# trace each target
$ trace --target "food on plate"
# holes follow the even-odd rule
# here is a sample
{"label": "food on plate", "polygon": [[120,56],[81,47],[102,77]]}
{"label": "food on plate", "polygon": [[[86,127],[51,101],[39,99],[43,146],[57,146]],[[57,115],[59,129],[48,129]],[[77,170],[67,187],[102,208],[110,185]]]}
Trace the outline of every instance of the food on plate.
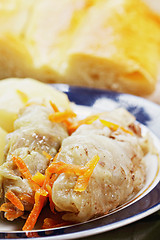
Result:
{"label": "food on plate", "polygon": [[0,166],[2,164],[3,160],[4,152],[3,154],[4,147],[6,143],[5,140],[7,133],[5,130],[0,127],[0,140],[1,138],[0,145]]}
{"label": "food on plate", "polygon": [[[63,219],[76,222],[82,222],[92,218],[109,212],[124,203],[135,194],[143,187],[145,181],[146,175],[145,165],[143,161],[144,156],[150,149],[150,145],[145,144],[147,140],[141,136],[141,127],[135,123],[135,118],[124,109],[118,109],[108,113],[100,114],[97,120],[90,124],[83,124],[70,136],[68,138],[64,139],[59,153],[56,159],[55,168],[59,163],[64,163],[82,167],[81,171],[85,169],[84,173],[70,174],[66,171],[61,169],[59,174],[53,185],[52,192],[52,199],[57,210],[64,212]],[[54,162],[50,168],[54,171]]]}
{"label": "food on plate", "polygon": [[[5,161],[0,167],[0,174],[2,178],[3,185],[4,201],[5,202],[1,207],[1,211],[5,212],[5,217],[11,221],[19,217],[23,217],[26,211],[31,211],[34,205],[34,201],[35,191],[43,195],[41,196],[45,196],[49,193],[45,189],[41,189],[41,188],[32,178],[37,172],[41,175],[44,174],[46,169],[50,163],[50,159],[46,158],[43,152],[54,157],[61,146],[62,140],[68,136],[68,132],[65,124],[52,121],[49,120],[49,116],[53,113],[53,109],[45,106],[32,103],[32,104],[20,110],[18,118],[14,121],[14,131],[7,135],[7,140],[4,157]],[[20,158],[23,158],[24,163],[20,162]]]}
{"label": "food on plate", "polygon": [[[0,127],[0,166],[3,162],[4,156],[4,149],[6,144],[6,140],[7,132],[3,129]],[[2,189],[2,184],[1,186],[2,182],[2,178],[0,174],[0,197],[1,199]]]}
{"label": "food on plate", "polygon": [[[49,215],[46,213],[42,228],[48,228],[61,226],[73,222],[82,222],[100,215],[106,214],[129,200],[144,187],[146,176],[145,162],[143,158],[148,152],[152,153],[153,147],[148,137],[141,134],[141,126],[135,122],[135,117],[127,111],[123,109],[117,109],[110,112],[98,113],[85,118],[77,115],[70,109],[65,109],[61,110],[55,103],[50,101],[50,105],[32,102],[29,102],[19,110],[18,118],[14,122],[14,130],[7,135],[7,140],[4,153],[4,162],[0,167],[0,174],[2,178],[2,188],[4,197],[4,201],[0,208],[0,211],[4,212],[4,217],[11,221],[19,217],[26,219],[23,229],[25,231],[33,229],[43,208],[50,207]],[[56,225],[54,217],[62,216],[61,223]]]}
{"label": "food on plate", "polygon": [[159,18],[140,0],[114,0],[81,0],[77,1],[73,0],[40,0],[35,2],[34,0],[24,1],[15,0],[15,1],[8,0],[3,2],[0,7],[0,79],[8,77],[31,77],[46,82],[61,82],[75,85],[79,85],[103,88],[140,95],[147,95],[154,91],[157,81],[160,58],[160,33],[159,29],[160,25]]}
{"label": "food on plate", "polygon": [[0,125],[5,131],[9,132],[13,131],[14,127],[13,126],[20,108],[24,107],[26,103],[31,102],[29,101],[41,103],[48,104],[50,100],[54,102],[56,102],[57,107],[64,109],[69,109],[70,107],[69,101],[66,95],[66,94],[63,93],[50,86],[40,82],[33,79],[26,78],[26,79],[11,78],[9,79],[5,79],[0,81]]}

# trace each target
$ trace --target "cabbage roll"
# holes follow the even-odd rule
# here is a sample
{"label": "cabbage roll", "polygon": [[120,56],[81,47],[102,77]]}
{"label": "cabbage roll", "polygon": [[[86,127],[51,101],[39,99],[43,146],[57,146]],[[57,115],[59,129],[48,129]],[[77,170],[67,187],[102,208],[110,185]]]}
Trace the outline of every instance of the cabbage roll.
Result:
{"label": "cabbage roll", "polygon": [[145,182],[146,175],[145,170],[145,164],[143,160],[144,156],[150,148],[147,138],[141,136],[141,129],[139,125],[135,123],[135,118],[130,113],[123,109],[117,109],[109,113],[100,114],[98,119],[92,123],[81,125],[72,135],[65,139],[63,141],[61,149],[57,157],[57,162],[63,162],[68,164],[72,164],[80,166],[85,166],[87,162],[95,156],[98,155],[100,159],[97,164],[90,178],[86,190],[82,191],[78,191],[74,189],[78,178],[75,174],[71,174],[64,172],[58,175],[58,176],[52,187],[52,199],[55,205],[56,211],[65,212],[62,219],[77,222],[82,222],[103,214],[105,214],[114,209],[128,200],[142,188]]}
{"label": "cabbage roll", "polygon": [[[49,115],[54,112],[51,108],[36,104],[33,104],[20,110],[19,115],[17,119],[14,123],[14,132],[7,134],[7,142],[5,150],[5,162],[0,168],[0,174],[3,178],[3,186],[4,196],[9,189],[11,191],[20,199],[24,206],[24,211],[31,211],[34,203],[34,195],[35,193],[32,189],[27,179],[22,176],[19,170],[16,165],[13,161],[13,156],[22,158],[29,170],[32,176],[39,172],[43,174],[50,163],[50,160],[44,156],[44,151],[53,157],[54,157],[57,152],[61,146],[62,140],[68,136],[66,125],[62,123],[56,123],[49,120]],[[17,217],[25,214],[10,204],[11,209],[17,210]],[[9,220],[12,220],[16,217],[14,213],[14,217],[10,214],[5,213],[5,217]],[[9,202],[5,196],[4,198],[4,202]]]}

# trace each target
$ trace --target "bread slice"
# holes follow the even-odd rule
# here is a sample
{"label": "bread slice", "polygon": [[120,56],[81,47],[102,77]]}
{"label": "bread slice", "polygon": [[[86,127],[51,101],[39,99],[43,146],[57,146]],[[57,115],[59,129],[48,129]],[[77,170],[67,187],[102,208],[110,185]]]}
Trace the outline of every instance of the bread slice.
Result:
{"label": "bread slice", "polygon": [[82,85],[86,85],[101,88],[105,88],[118,91],[131,93],[139,95],[145,95],[150,93],[154,90],[157,80],[160,55],[160,26],[158,20],[149,10],[144,4],[136,0],[133,1],[121,0],[110,1],[101,1],[91,9],[83,20],[77,32],[75,40],[69,52],[69,57],[68,68],[66,74],[67,79],[72,85],[76,81]]}
{"label": "bread slice", "polygon": [[0,79],[11,77],[18,77],[22,78],[27,77],[34,78],[47,83],[66,83],[76,85],[95,87],[131,93],[138,95],[144,95],[152,93],[156,85],[160,58],[160,23],[158,18],[150,11],[148,7],[139,0],[81,0],[77,1],[73,0],[32,0],[26,1],[14,0],[16,1],[7,0],[1,5],[0,12],[1,13],[0,20]]}
{"label": "bread slice", "polygon": [[[91,7],[95,5],[99,0],[81,0],[77,1],[73,0],[64,0],[60,1],[52,0],[40,0],[35,7],[31,18],[27,28],[25,34],[26,41],[30,44],[30,52],[33,58],[36,67],[43,67],[44,72],[44,77],[45,81],[61,82],[65,82],[65,69],[68,64],[67,60],[68,56],[67,54],[74,40],[74,35],[81,21]],[[48,71],[44,67],[49,67]],[[48,72],[51,72],[50,76]]]}
{"label": "bread slice", "polygon": [[[60,1],[54,0],[30,0],[26,7],[26,1],[21,5],[19,0],[14,1],[16,2],[11,1],[13,6],[12,5],[14,14],[10,14],[7,3],[3,4],[1,11],[5,13],[5,27],[0,28],[0,79],[8,77],[29,77],[37,79],[44,82],[64,82],[63,68],[67,65],[66,58],[66,52],[71,44],[72,36],[78,24],[87,11],[97,0],[81,0],[77,1],[73,0],[64,0]],[[22,6],[25,13],[25,18],[23,15],[23,24],[18,24],[21,14]],[[12,29],[11,19],[13,22],[14,27],[17,21],[18,26]],[[0,26],[4,24],[0,17]]]}
{"label": "bread slice", "polygon": [[1,0],[0,3],[0,33],[13,33],[17,35],[22,34],[23,34],[24,31],[30,17],[34,5],[34,1],[36,4],[36,0],[35,1],[31,0]]}

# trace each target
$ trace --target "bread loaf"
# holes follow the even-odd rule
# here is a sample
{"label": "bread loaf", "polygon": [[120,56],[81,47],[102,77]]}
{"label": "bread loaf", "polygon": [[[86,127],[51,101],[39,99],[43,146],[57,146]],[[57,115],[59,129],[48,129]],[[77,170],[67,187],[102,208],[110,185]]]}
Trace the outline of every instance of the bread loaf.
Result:
{"label": "bread loaf", "polygon": [[0,79],[11,77],[31,77],[45,82],[62,83],[108,89],[136,94],[144,96],[153,92],[157,82],[160,59],[160,20],[141,0],[63,0],[59,1],[53,0],[32,0],[26,1],[17,0],[13,1],[9,0],[4,1],[0,0],[4,3],[0,7],[0,26]]}

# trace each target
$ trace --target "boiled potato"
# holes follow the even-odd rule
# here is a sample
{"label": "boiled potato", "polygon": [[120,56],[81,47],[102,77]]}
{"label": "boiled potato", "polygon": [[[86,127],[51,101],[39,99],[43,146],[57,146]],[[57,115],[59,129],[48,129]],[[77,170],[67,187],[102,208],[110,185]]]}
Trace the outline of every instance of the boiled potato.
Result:
{"label": "boiled potato", "polygon": [[[3,129],[0,127],[0,165],[3,163],[4,151],[5,146],[6,142],[6,138],[7,132]],[[2,178],[0,175],[0,197],[1,199],[2,191],[2,180],[1,182]]]}
{"label": "boiled potato", "polygon": [[4,130],[5,128],[5,131],[9,132],[13,131],[13,124],[17,117],[17,114],[13,112],[8,111],[4,109],[0,109],[0,125]]}
{"label": "boiled potato", "polygon": [[69,108],[69,101],[66,94],[60,92],[52,87],[48,85],[32,79],[27,78],[25,79],[9,78],[11,79],[5,79],[1,81],[0,82],[0,127],[2,127],[5,131],[9,132],[13,131],[13,124],[16,118],[20,108],[24,107],[27,102],[37,102],[45,104],[49,104],[49,100],[50,100],[56,104],[58,108],[62,109],[66,109]]}
{"label": "boiled potato", "polygon": [[2,164],[3,160],[4,153],[4,149],[6,142],[6,138],[7,132],[3,129],[0,127],[0,166]]}

